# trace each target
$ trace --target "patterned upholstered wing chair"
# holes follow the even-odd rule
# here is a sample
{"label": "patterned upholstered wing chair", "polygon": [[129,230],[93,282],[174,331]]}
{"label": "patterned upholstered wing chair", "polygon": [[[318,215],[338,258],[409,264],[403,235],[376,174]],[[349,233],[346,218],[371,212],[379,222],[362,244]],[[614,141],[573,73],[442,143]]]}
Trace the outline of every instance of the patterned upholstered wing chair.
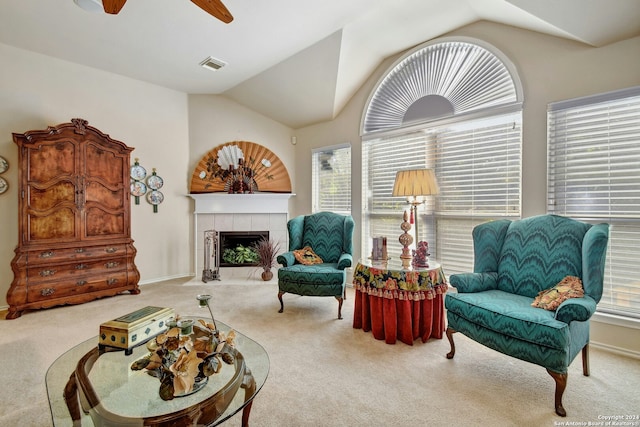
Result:
{"label": "patterned upholstered wing chair", "polygon": [[[500,220],[478,225],[473,231],[475,261],[474,272],[450,275],[450,284],[457,289],[457,293],[447,293],[445,300],[448,324],[447,335],[452,349],[446,358],[454,358],[455,348],[452,333],[459,332],[486,346],[510,356],[545,367],[555,382],[555,412],[561,416],[567,416],[562,404],[562,398],[567,382],[568,365],[582,351],[583,375],[589,376],[588,350],[589,338],[589,320],[602,296],[604,268],[609,232],[608,224],[591,225],[568,218],[552,215],[541,215],[515,221]],[[553,287],[566,276],[576,276],[582,280],[585,297],[567,299],[554,311],[533,307],[532,303],[539,292]]]}
{"label": "patterned upholstered wing chair", "polygon": [[[354,222],[352,217],[328,212],[321,212],[313,214],[295,217],[287,222],[289,237],[289,251],[278,256],[277,260],[282,266],[278,271],[278,279],[280,308],[279,312],[283,313],[283,294],[290,293],[306,296],[334,296],[338,301],[338,318],[342,319],[341,310],[344,298],[346,279],[346,268],[352,266],[353,238]],[[308,246],[323,260],[321,264],[305,265],[297,262],[293,252]]]}

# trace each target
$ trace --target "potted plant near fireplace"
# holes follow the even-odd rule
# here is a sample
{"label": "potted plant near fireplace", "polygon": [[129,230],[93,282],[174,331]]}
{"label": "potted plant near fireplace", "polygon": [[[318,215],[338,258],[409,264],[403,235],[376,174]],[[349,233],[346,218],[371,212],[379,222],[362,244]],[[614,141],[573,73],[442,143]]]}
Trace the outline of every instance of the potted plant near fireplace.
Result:
{"label": "potted plant near fireplace", "polygon": [[254,244],[254,249],[258,255],[258,266],[263,269],[261,276],[264,281],[268,281],[272,279],[273,275],[271,268],[276,266],[276,260],[277,254],[280,248],[279,243],[263,237]]}

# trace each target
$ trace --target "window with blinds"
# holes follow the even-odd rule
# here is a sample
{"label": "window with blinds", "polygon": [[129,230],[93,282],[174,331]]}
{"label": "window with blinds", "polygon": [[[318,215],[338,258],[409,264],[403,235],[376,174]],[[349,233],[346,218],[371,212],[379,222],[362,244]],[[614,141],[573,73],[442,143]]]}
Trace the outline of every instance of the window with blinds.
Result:
{"label": "window with blinds", "polygon": [[603,296],[598,306],[599,311],[640,318],[640,279],[637,266],[640,254],[640,168],[640,86],[628,89],[550,104],[548,110],[548,212],[591,222],[607,222],[611,225],[606,263],[606,273]]}
{"label": "window with blinds", "polygon": [[[421,131],[363,141],[363,193],[362,198],[364,213],[362,251],[367,256],[371,255],[373,237],[387,237],[387,248],[389,256],[398,259],[402,251],[398,238],[403,232],[400,227],[403,220],[403,211],[409,212],[409,205],[404,198],[391,196],[397,171],[403,169],[413,169],[434,168],[433,150],[429,148],[433,146],[432,134]],[[429,242],[431,254],[435,254],[435,231],[433,217],[433,197],[427,197],[427,204],[419,207],[418,217],[413,220],[419,222],[420,239]],[[409,233],[414,236],[413,228]]]}
{"label": "window with blinds", "polygon": [[312,182],[313,212],[328,211],[343,214],[351,214],[351,149],[350,145],[341,145],[319,149],[312,152]]}
{"label": "window with blinds", "polygon": [[439,196],[426,198],[426,203],[418,208],[419,239],[429,242],[431,255],[446,266],[447,274],[473,271],[473,252],[472,231],[474,226],[493,219],[509,217],[515,219],[520,218],[521,124],[521,112],[480,119],[469,120],[427,127],[419,131],[365,141],[363,148],[364,163],[363,182],[365,210],[363,247],[370,253],[372,237],[387,236],[390,256],[399,257],[402,248],[397,239],[401,232],[402,212],[409,209],[405,199],[391,196],[395,175],[398,170],[430,168],[435,170],[440,189]]}
{"label": "window with blinds", "polygon": [[521,190],[521,146],[522,88],[515,68],[506,56],[497,49],[479,40],[453,37],[429,42],[415,48],[397,61],[381,79],[371,95],[362,117],[363,151],[363,204],[364,208],[362,241],[363,255],[370,255],[372,237],[387,236],[390,256],[398,257],[402,250],[397,238],[401,233],[402,213],[410,207],[403,198],[391,197],[395,174],[399,169],[433,168],[440,186],[440,195],[426,197],[426,203],[419,206],[417,218],[419,239],[429,242],[431,257],[443,262],[447,274],[473,271],[473,227],[483,222],[503,217],[520,218]]}
{"label": "window with blinds", "polygon": [[473,271],[473,244],[471,233],[475,226],[486,221],[503,218],[519,219],[521,215],[521,112],[458,123],[441,130],[438,134],[436,149],[436,173],[440,187],[440,195],[437,199],[436,213],[438,244],[438,258],[446,262],[448,274]]}

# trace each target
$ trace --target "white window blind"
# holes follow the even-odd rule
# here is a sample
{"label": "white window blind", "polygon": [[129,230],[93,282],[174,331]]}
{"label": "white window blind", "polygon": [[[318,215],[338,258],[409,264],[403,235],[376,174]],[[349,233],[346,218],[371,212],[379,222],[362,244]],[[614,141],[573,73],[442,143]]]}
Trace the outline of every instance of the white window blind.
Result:
{"label": "white window blind", "polygon": [[637,266],[640,255],[640,180],[640,86],[628,89],[550,104],[548,111],[548,212],[594,222],[609,222],[610,232],[603,297],[598,306],[600,311],[640,318],[640,279]]}
{"label": "white window blind", "polygon": [[420,100],[435,95],[446,100],[455,115],[505,105],[511,105],[518,102],[518,89],[514,79],[515,69],[510,70],[511,65],[499,51],[488,46],[481,46],[479,40],[472,43],[467,40],[445,41],[427,42],[398,62],[390,72],[386,74],[372,96],[363,121],[363,132],[368,133],[399,128],[406,125],[413,120],[431,116],[415,115],[413,109],[420,106]]}
{"label": "white window blind", "polygon": [[313,212],[328,211],[344,214],[351,214],[351,149],[350,145],[341,145],[314,150],[312,154],[312,172]]}
{"label": "white window blind", "polygon": [[364,145],[363,199],[366,203],[363,239],[363,247],[368,255],[371,249],[371,238],[377,236],[387,236],[390,256],[398,257],[402,249],[396,238],[401,234],[402,213],[409,207],[402,198],[391,196],[395,175],[398,170],[405,169],[431,168],[435,170],[440,189],[440,195],[427,198],[427,203],[419,207],[418,215],[420,240],[428,240],[432,256],[445,265],[447,274],[473,271],[473,244],[471,232],[474,226],[492,219],[506,217],[520,218],[521,112],[477,120],[467,120],[451,124],[436,126],[404,134],[369,140]]}
{"label": "white window blind", "polygon": [[438,133],[436,148],[436,172],[440,187],[440,195],[437,199],[437,237],[438,256],[447,266],[447,274],[473,271],[473,243],[471,235],[474,226],[487,221],[500,218],[520,219],[521,192],[521,112],[478,120],[467,121],[450,126]]}
{"label": "white window blind", "polygon": [[[364,211],[362,240],[363,256],[371,255],[373,237],[387,236],[388,253],[390,257],[398,259],[403,249],[397,238],[404,232],[400,228],[404,211],[409,211],[409,206],[404,197],[393,197],[392,192],[397,171],[404,169],[413,169],[434,168],[433,159],[428,157],[429,148],[433,143],[429,134],[422,131],[403,134],[364,141],[363,146],[363,193],[362,198]],[[428,205],[420,205],[418,217],[413,220],[419,222],[420,240],[425,240],[429,242],[432,255],[435,248],[433,214],[433,197],[427,197]],[[414,236],[413,229],[407,232]]]}

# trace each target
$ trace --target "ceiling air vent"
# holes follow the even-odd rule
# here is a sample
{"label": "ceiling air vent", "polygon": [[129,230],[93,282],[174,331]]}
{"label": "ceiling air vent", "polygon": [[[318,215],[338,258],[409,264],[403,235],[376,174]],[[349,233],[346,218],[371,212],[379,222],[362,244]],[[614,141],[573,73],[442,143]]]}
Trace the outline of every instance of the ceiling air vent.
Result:
{"label": "ceiling air vent", "polygon": [[200,63],[201,66],[208,69],[215,71],[227,65],[225,62],[218,59],[212,57],[208,57]]}

